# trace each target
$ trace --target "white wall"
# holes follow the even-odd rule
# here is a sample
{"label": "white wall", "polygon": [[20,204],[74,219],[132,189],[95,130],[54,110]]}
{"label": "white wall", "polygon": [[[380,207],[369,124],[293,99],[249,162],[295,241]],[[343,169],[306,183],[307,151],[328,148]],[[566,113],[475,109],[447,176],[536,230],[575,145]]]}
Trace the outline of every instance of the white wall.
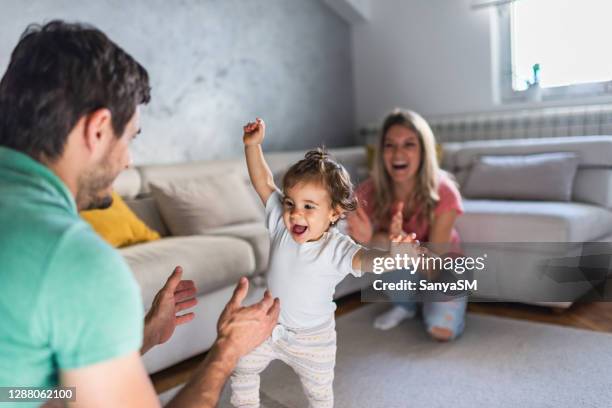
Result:
{"label": "white wall", "polygon": [[413,109],[427,116],[540,108],[556,106],[573,106],[612,103],[612,96],[606,95],[538,102],[499,103],[499,76],[497,49],[497,32],[495,8],[471,9],[472,0],[370,0],[370,21],[352,25],[352,33],[357,126],[378,125],[385,113],[395,106]]}
{"label": "white wall", "polygon": [[136,164],[187,161],[243,155],[241,136],[243,124],[258,115],[266,119],[269,133],[264,146],[268,151],[310,148],[323,144],[330,147],[351,144],[355,129],[350,26],[324,3],[318,0],[131,0],[30,0],[26,1],[0,0],[0,75],[2,75],[20,35],[29,23],[39,23],[58,18],[73,21],[82,21],[96,25],[147,68],[152,82],[152,101],[142,112],[142,134],[132,146]]}
{"label": "white wall", "polygon": [[475,11],[470,9],[471,0],[375,0],[370,3],[371,20],[353,27],[353,49],[357,118],[359,126],[379,121],[388,110],[396,106],[406,107],[427,115],[456,113],[491,109],[493,103],[489,9]]}

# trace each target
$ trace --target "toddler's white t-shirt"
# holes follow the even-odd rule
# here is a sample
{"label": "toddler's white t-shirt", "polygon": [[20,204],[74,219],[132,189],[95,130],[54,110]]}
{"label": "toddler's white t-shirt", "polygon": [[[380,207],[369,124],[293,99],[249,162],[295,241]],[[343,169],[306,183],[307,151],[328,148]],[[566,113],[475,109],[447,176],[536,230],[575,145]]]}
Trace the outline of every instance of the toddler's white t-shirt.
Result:
{"label": "toddler's white t-shirt", "polygon": [[279,192],[274,192],[268,199],[266,206],[266,223],[271,240],[269,270],[267,276],[267,283],[272,296],[280,299],[281,309],[279,322],[290,328],[310,328],[323,324],[331,319],[336,308],[333,298],[336,285],[348,274],[361,277],[361,271],[352,269],[352,258],[362,246],[356,243],[348,236],[341,233],[335,228],[330,228],[318,241],[299,244],[292,238],[283,221],[283,210],[282,197]]}

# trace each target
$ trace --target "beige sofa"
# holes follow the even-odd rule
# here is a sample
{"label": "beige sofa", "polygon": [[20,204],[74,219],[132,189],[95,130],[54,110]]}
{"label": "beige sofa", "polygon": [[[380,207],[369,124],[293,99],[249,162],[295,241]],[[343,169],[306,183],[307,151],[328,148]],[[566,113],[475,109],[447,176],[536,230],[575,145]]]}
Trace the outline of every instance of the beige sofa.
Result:
{"label": "beige sofa", "polygon": [[[163,239],[122,249],[122,254],[130,265],[141,288],[145,307],[150,306],[152,299],[176,264],[184,266],[186,279],[193,279],[197,285],[199,303],[195,310],[196,320],[179,328],[169,342],[150,351],[144,358],[148,372],[155,372],[208,349],[215,338],[215,322],[240,276],[249,276],[252,284],[248,301],[259,299],[262,295],[269,248],[267,233],[263,225],[263,207],[250,186],[244,159],[240,158],[181,164],[140,166],[127,171],[118,178],[115,187],[131,208],[149,225],[161,233]],[[480,276],[483,298],[523,301],[546,299],[547,294],[555,294],[568,301],[552,303],[557,306],[567,306],[591,288],[588,283],[562,285],[538,275],[538,261],[564,255],[563,251],[550,252],[549,242],[569,243],[564,249],[579,251],[584,241],[611,241],[612,234],[612,137],[600,136],[485,142],[450,143],[445,145],[443,165],[463,181],[468,174],[474,158],[484,154],[522,154],[540,152],[572,151],[579,154],[580,162],[574,185],[572,202],[509,201],[497,200],[464,200],[466,214],[458,219],[457,227],[464,243],[485,243],[490,256],[498,261],[487,264],[489,274]],[[260,219],[249,223],[222,226],[208,231],[204,235],[179,237],[171,236],[150,193],[149,183],[186,179],[231,171],[239,171],[252,196],[252,204],[260,209]],[[332,154],[346,167],[356,181],[367,178],[366,155],[363,146],[332,150]],[[288,166],[303,157],[303,151],[265,154],[279,185],[281,176]],[[374,275],[359,279],[348,276],[336,289],[336,298],[369,285]],[[479,255],[477,246],[468,247],[468,255]]]}
{"label": "beige sofa", "polygon": [[[214,340],[216,333],[216,321],[223,307],[229,298],[236,283],[241,276],[249,276],[251,283],[251,289],[247,303],[263,296],[264,274],[267,266],[269,246],[268,235],[263,223],[264,209],[250,184],[244,158],[240,157],[235,159],[178,164],[137,166],[122,173],[115,183],[115,189],[140,218],[162,235],[162,239],[121,249],[141,288],[144,305],[148,308],[157,292],[176,264],[184,267],[184,278],[194,280],[198,289],[199,305],[195,308],[196,318],[189,324],[179,327],[169,342],[153,349],[145,355],[144,360],[148,371],[152,373],[207,350]],[[252,196],[252,205],[259,208],[260,219],[252,222],[222,226],[206,231],[206,235],[186,236],[171,236],[151,194],[150,181],[160,183],[220,174],[229,171],[239,171]],[[332,154],[346,166],[356,180],[367,178],[365,149],[360,147],[331,150]],[[268,162],[279,184],[281,175],[292,164],[303,157],[303,152],[266,153]],[[336,297],[355,291],[368,284],[367,281],[349,277],[337,287]]]}
{"label": "beige sofa", "polygon": [[[579,158],[569,202],[474,199],[464,199],[466,213],[458,219],[457,226],[467,255],[476,256],[488,253],[487,270],[479,275],[479,297],[483,299],[516,301],[564,308],[593,288],[593,284],[601,283],[604,270],[609,268],[612,237],[612,135],[486,141],[473,141],[445,144],[443,166],[454,174],[460,184],[465,185],[475,160],[481,155],[520,155],[551,152],[573,152]],[[591,278],[591,282],[585,281],[585,273]],[[506,180],[498,180],[502,185]]]}

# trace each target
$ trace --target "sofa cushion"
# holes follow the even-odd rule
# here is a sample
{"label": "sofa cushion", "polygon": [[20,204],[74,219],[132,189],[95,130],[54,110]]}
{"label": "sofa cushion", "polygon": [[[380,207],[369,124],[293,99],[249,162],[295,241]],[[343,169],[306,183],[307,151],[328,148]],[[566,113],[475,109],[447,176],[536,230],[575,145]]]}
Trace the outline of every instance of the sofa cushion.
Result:
{"label": "sofa cushion", "polygon": [[235,238],[220,236],[191,236],[189,237],[170,237],[149,243],[141,244],[121,249],[121,253],[131,268],[137,281],[141,288],[145,307],[149,308],[157,291],[161,288],[176,265],[181,265],[184,271],[183,278],[194,280],[198,291],[198,295],[205,294],[235,283],[242,276],[249,276],[253,274],[255,266],[255,259],[252,248],[246,241]]}
{"label": "sofa cushion", "polygon": [[580,136],[578,137],[560,137],[504,140],[482,141],[471,141],[445,146],[445,151],[454,157],[445,160],[445,166],[455,170],[471,166],[474,159],[483,155],[515,155],[552,152],[550,151],[576,153],[580,160],[579,167],[609,167],[612,154],[612,136]]}
{"label": "sofa cushion", "polygon": [[168,229],[164,223],[158,210],[157,205],[153,197],[140,197],[142,198],[130,199],[125,199],[126,203],[135,214],[146,224],[159,233],[162,237],[170,235]]}
{"label": "sofa cushion", "polygon": [[570,201],[572,193],[572,188],[578,164],[578,158],[574,153],[560,152],[558,153],[548,153],[521,155],[487,155],[479,157],[475,162],[461,193],[471,198],[481,198],[527,200]]}
{"label": "sofa cushion", "polygon": [[269,257],[270,244],[269,233],[265,226],[262,222],[251,222],[253,223],[248,223],[226,226],[208,230],[205,234],[210,235],[215,235],[230,236],[242,239],[248,242],[252,247],[255,257],[255,273],[262,273],[267,269]]}
{"label": "sofa cushion", "polygon": [[465,213],[457,219],[457,228],[462,241],[467,243],[528,242],[582,242],[593,241],[610,234],[612,230],[612,212],[600,207],[579,203],[482,200],[464,200]]}
{"label": "sofa cushion", "polygon": [[578,171],[574,182],[573,199],[580,202],[589,203],[612,209],[612,169],[606,168],[586,168]]}
{"label": "sofa cushion", "polygon": [[204,233],[207,229],[251,221],[256,221],[260,219],[260,204],[254,201],[249,194],[247,187],[236,171],[171,182],[158,183],[152,182],[150,186],[154,197],[164,221],[173,235],[177,236],[186,235],[198,235]]}
{"label": "sofa cushion", "polygon": [[122,247],[160,239],[160,234],[156,231],[152,229],[132,211],[117,192],[113,192],[112,195],[113,200],[111,206],[105,209],[86,210],[80,212],[80,216],[87,221],[98,234],[106,241],[114,247]]}

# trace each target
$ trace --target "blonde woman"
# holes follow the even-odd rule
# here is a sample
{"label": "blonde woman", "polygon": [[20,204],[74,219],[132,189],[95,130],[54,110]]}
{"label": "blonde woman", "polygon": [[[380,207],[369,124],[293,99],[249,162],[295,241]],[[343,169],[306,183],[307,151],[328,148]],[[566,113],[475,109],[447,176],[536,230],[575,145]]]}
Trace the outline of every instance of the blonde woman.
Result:
{"label": "blonde woman", "polygon": [[[383,247],[387,246],[389,234],[414,233],[419,241],[436,245],[448,245],[456,250],[459,244],[459,237],[454,227],[457,217],[463,213],[461,197],[450,175],[440,169],[437,161],[434,134],[424,118],[412,111],[395,109],[384,120],[376,151],[372,177],[358,186],[356,193],[359,203],[359,209],[348,217],[348,232],[355,240],[365,245]],[[422,313],[427,331],[434,339],[442,341],[452,340],[462,333],[465,323],[466,297],[459,297],[452,300],[443,302],[423,302]],[[406,297],[406,293],[395,291],[387,293],[395,305],[375,319],[374,326],[382,330],[391,329],[404,320],[415,316],[418,304]]]}

